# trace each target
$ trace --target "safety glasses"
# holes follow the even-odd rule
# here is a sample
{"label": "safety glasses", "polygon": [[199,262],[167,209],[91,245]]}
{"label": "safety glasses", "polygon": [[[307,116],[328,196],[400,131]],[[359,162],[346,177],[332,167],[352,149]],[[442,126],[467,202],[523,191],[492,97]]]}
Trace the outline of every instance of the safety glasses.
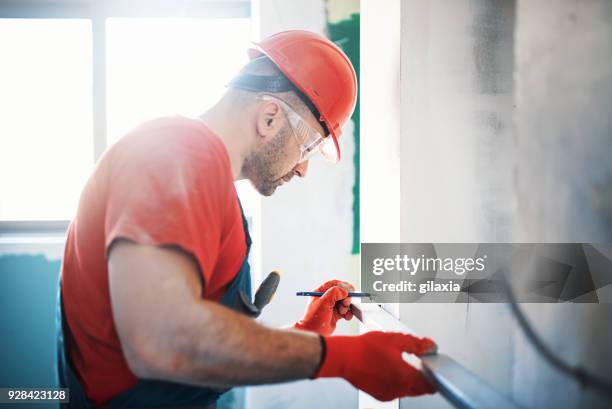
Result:
{"label": "safety glasses", "polygon": [[336,162],[336,149],[331,137],[326,137],[313,128],[289,105],[282,100],[276,97],[267,94],[259,95],[260,100],[273,101],[279,104],[282,108],[292,128],[294,136],[300,148],[300,158],[298,163],[301,163],[311,158],[319,152],[328,160]]}

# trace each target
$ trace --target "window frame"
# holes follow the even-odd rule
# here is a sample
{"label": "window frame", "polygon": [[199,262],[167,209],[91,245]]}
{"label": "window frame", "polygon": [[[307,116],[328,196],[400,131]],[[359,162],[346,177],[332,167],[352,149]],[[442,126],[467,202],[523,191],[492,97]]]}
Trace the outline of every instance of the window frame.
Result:
{"label": "window frame", "polygon": [[[107,147],[107,122],[106,99],[107,80],[106,69],[106,18],[115,18],[251,18],[251,0],[156,0],[156,2],[115,0],[66,0],[62,1],[46,0],[9,0],[0,2],[0,19],[90,19],[92,32],[92,70],[93,148],[94,164],[98,160]],[[70,222],[69,220],[0,220],[0,236],[11,235],[24,235],[41,233],[64,234]]]}

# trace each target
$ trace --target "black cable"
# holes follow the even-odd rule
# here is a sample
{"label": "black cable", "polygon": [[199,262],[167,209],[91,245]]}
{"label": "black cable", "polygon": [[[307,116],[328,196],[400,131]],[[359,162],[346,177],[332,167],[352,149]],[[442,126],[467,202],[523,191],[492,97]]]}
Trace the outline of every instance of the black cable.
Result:
{"label": "black cable", "polygon": [[580,366],[573,366],[565,362],[548,347],[536,333],[518,304],[513,290],[504,271],[503,277],[503,281],[509,304],[512,313],[518,322],[520,327],[528,340],[542,357],[550,364],[559,371],[573,378],[583,387],[592,387],[605,395],[612,401],[612,383],[609,381],[592,374]]}

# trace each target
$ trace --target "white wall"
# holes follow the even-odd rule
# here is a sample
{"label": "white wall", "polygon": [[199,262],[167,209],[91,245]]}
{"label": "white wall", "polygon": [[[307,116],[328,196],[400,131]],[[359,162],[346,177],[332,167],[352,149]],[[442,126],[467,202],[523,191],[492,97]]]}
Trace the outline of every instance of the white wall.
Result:
{"label": "white wall", "polygon": [[361,12],[360,43],[361,73],[361,201],[361,242],[398,242],[400,237],[400,142],[400,3],[395,0],[384,0],[375,2],[363,1]]}
{"label": "white wall", "polygon": [[[361,181],[360,236],[362,242],[372,242],[391,243],[400,241],[400,67],[400,2],[396,0],[381,0],[379,1],[363,1],[361,5],[360,24],[360,72],[361,90],[360,177]],[[359,409],[372,408],[398,408],[398,401],[382,403],[365,393],[359,392]],[[399,305],[387,304],[385,308],[399,318]]]}
{"label": "white wall", "polygon": [[[284,325],[293,323],[302,317],[307,301],[294,295],[296,291],[311,290],[327,280],[336,278],[355,282],[357,278],[356,261],[351,255],[353,227],[352,210],[354,171],[352,160],[354,146],[351,123],[344,131],[340,141],[343,160],[337,165],[328,164],[321,158],[316,158],[310,162],[307,177],[283,186],[271,197],[261,199],[261,269],[264,275],[275,268],[282,273],[281,283],[275,298],[262,315],[262,321],[272,325]],[[357,392],[346,381],[335,379],[328,380],[304,381],[281,385],[247,388],[247,408],[312,408],[314,396],[318,407],[353,408],[357,407]],[[254,39],[263,38],[276,32],[288,29],[305,29],[324,34],[326,21],[324,0],[277,1],[269,0],[253,1]],[[341,322],[336,333],[356,333],[356,324]]]}

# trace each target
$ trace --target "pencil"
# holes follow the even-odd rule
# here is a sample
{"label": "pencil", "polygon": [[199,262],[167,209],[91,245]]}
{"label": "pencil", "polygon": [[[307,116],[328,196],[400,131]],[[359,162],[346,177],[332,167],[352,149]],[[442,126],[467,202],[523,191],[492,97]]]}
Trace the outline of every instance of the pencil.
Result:
{"label": "pencil", "polygon": [[[322,296],[325,292],[307,291],[305,292],[296,292],[296,296],[311,296],[318,297]],[[360,292],[349,292],[347,297],[370,297],[371,295],[370,293]]]}

